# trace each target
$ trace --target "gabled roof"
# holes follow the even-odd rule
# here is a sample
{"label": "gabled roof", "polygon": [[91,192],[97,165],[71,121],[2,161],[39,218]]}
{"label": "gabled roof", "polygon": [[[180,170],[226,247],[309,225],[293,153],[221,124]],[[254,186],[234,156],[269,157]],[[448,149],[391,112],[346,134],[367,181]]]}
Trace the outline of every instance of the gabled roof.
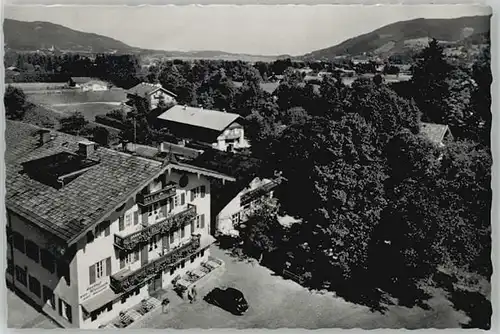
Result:
{"label": "gabled roof", "polygon": [[425,136],[432,142],[439,145],[443,140],[446,134],[449,130],[449,129],[448,125],[439,124],[431,123],[426,123],[422,122],[421,131],[424,136]]}
{"label": "gabled roof", "polygon": [[40,128],[28,124],[6,120],[6,151],[5,155],[6,169],[6,204],[7,208],[28,219],[43,229],[57,236],[63,241],[67,242],[82,232],[91,224],[102,218],[143,186],[162,171],[162,163],[137,157],[100,147],[95,149],[93,156],[99,163],[91,167],[84,173],[63,187],[59,189],[38,181],[23,173],[22,163],[64,152],[73,153],[77,151],[79,142],[84,139],[63,133],[52,132],[52,139],[43,145],[39,145],[39,136]]}
{"label": "gabled roof", "polygon": [[166,121],[189,125],[218,131],[222,131],[241,117],[237,114],[224,112],[178,105],[177,104],[160,115],[158,119]]}
{"label": "gabled roof", "polygon": [[127,94],[143,97],[152,94],[157,91],[160,90],[164,91],[165,93],[174,97],[178,96],[174,93],[158,85],[143,82],[127,90]]}
{"label": "gabled roof", "polygon": [[39,140],[41,128],[28,124],[6,120],[6,151],[5,155],[6,173],[6,208],[25,218],[66,243],[73,242],[95,224],[99,223],[108,217],[109,213],[118,208],[148,184],[151,180],[170,169],[190,172],[234,182],[232,177],[211,170],[173,161],[158,161],[124,153],[101,147],[96,148],[91,158],[100,162],[92,166],[69,183],[58,189],[34,179],[24,172],[23,163],[61,153],[73,153],[77,151],[79,143],[86,139],[53,131],[50,140],[41,146]]}

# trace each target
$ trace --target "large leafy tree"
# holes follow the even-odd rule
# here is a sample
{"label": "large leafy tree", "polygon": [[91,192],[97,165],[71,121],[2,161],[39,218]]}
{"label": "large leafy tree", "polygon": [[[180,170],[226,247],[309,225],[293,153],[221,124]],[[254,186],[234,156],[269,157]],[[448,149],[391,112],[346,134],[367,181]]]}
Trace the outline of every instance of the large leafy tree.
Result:
{"label": "large leafy tree", "polygon": [[28,103],[27,103],[25,94],[22,90],[15,87],[9,85],[6,89],[4,97],[4,102],[6,113],[7,118],[14,119],[22,119],[28,107]]}
{"label": "large leafy tree", "polygon": [[446,59],[442,48],[436,39],[433,39],[425,49],[415,57],[415,63],[412,69],[412,83],[415,100],[419,108],[422,112],[423,120],[441,124],[445,124],[448,119],[448,100],[450,96],[450,86],[448,80],[453,69]]}
{"label": "large leafy tree", "polygon": [[298,256],[303,259],[313,259],[314,263],[303,263],[316,281],[332,281],[336,277],[350,277],[355,272],[364,270],[367,264],[368,244],[372,230],[377,225],[381,211],[384,205],[383,182],[386,177],[381,166],[381,162],[374,148],[374,130],[357,114],[347,114],[338,121],[331,121],[317,118],[289,129],[282,137],[280,149],[283,155],[280,161],[280,167],[288,181],[285,186],[289,195],[284,198],[283,206],[290,214],[301,217],[306,223],[301,225],[300,232],[296,234],[297,252],[305,252],[308,256]]}

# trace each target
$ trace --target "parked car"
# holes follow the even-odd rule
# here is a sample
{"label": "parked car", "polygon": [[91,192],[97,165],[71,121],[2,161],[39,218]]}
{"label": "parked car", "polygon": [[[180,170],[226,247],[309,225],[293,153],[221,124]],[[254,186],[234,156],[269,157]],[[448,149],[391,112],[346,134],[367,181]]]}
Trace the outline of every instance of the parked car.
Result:
{"label": "parked car", "polygon": [[241,315],[246,312],[249,306],[247,302],[244,297],[242,292],[234,288],[229,287],[225,289],[216,288],[209,292],[204,298],[205,301],[209,303],[217,306],[235,315]]}

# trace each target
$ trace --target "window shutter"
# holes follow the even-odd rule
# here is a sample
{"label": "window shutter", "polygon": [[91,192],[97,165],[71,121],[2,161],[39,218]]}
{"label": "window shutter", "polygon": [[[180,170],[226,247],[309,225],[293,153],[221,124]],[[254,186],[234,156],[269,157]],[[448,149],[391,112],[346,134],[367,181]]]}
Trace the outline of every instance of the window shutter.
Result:
{"label": "window shutter", "polygon": [[202,186],[201,187],[201,198],[204,198],[205,196],[206,191],[206,187],[204,185]]}
{"label": "window shutter", "polygon": [[185,234],[185,226],[183,226],[180,228],[181,234],[181,238],[184,238]]}
{"label": "window shutter", "polygon": [[193,191],[196,189],[192,189],[191,192],[191,201],[194,201],[195,192]]}
{"label": "window shutter", "polygon": [[192,235],[195,231],[195,225],[194,218],[191,222],[191,233]]}
{"label": "window shutter", "polygon": [[124,228],[124,216],[120,216],[119,219],[119,231],[122,231]]}
{"label": "window shutter", "polygon": [[204,228],[205,224],[205,216],[203,213],[201,216],[201,224],[200,222],[201,228]]}
{"label": "window shutter", "polygon": [[69,322],[72,323],[72,309],[70,305],[68,304],[66,304],[66,315]]}
{"label": "window shutter", "polygon": [[123,269],[125,266],[125,259],[126,258],[122,257],[120,259],[120,269]]}
{"label": "window shutter", "polygon": [[139,260],[139,251],[135,251],[134,254],[134,262]]}
{"label": "window shutter", "polygon": [[139,222],[139,215],[138,211],[135,211],[134,214],[134,225],[137,225]]}
{"label": "window shutter", "polygon": [[90,284],[91,284],[95,283],[96,279],[96,274],[95,265],[93,265],[89,267],[89,280]]}
{"label": "window shutter", "polygon": [[185,203],[185,193],[182,193],[181,196],[181,205],[184,205]]}
{"label": "window shutter", "polygon": [[58,302],[59,315],[62,316],[62,310],[63,304],[61,299],[59,297]]}
{"label": "window shutter", "polygon": [[110,276],[111,274],[111,257],[108,257],[106,260],[106,276]]}
{"label": "window shutter", "polygon": [[167,202],[166,202],[162,203],[162,204],[160,209],[164,217],[166,217],[168,213]]}
{"label": "window shutter", "polygon": [[105,232],[105,236],[109,236],[110,234],[110,223],[108,220],[106,223]]}

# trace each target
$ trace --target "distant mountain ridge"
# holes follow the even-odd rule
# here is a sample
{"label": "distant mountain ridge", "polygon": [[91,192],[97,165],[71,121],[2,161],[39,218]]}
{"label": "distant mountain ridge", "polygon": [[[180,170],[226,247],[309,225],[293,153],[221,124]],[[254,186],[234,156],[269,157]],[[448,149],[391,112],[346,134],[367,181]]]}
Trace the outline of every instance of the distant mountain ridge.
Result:
{"label": "distant mountain ridge", "polygon": [[476,42],[482,37],[490,32],[490,20],[491,16],[470,16],[450,19],[426,19],[422,18],[405,21],[401,21],[384,26],[371,32],[348,39],[337,45],[308,53],[300,58],[306,60],[312,60],[331,59],[338,56],[355,56],[365,54],[371,54],[383,56],[389,56],[394,54],[403,53],[416,47],[427,38],[435,38],[441,41],[452,42],[462,41],[468,39],[472,42]]}
{"label": "distant mountain ridge", "polygon": [[218,59],[235,60],[242,59],[250,61],[272,61],[281,56],[268,56],[232,53],[214,50],[200,51],[183,51],[151,50],[133,47],[115,39],[101,35],[74,30],[61,25],[43,21],[28,22],[9,19],[4,19],[4,42],[7,49],[18,51],[26,51],[49,50],[53,48],[57,50],[68,52],[103,53],[124,53],[157,54],[167,57],[176,58],[205,59]]}
{"label": "distant mountain ridge", "polygon": [[79,52],[132,52],[137,49],[115,39],[96,34],[79,31],[68,28],[64,26],[48,22],[34,21],[36,22],[27,22],[10,19],[5,19],[3,27],[4,29],[4,42],[9,49],[24,51],[33,51],[54,48],[59,50]]}

